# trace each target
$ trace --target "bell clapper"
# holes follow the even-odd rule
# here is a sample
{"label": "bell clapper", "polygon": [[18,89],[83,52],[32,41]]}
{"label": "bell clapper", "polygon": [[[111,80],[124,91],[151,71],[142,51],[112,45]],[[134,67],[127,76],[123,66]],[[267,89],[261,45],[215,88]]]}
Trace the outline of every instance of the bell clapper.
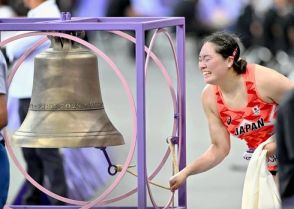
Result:
{"label": "bell clapper", "polygon": [[103,147],[99,148],[101,147],[97,148],[103,151],[101,152],[103,152],[106,159],[108,163],[108,171],[109,175],[113,176],[117,174],[118,170],[117,166],[112,164],[112,163],[107,152],[106,151],[106,147]]}

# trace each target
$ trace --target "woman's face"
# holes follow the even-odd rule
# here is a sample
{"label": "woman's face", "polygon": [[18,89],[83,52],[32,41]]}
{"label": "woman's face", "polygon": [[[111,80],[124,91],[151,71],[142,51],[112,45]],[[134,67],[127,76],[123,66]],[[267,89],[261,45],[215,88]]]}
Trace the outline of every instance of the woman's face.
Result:
{"label": "woman's face", "polygon": [[202,73],[204,77],[205,82],[209,84],[217,84],[219,80],[223,78],[227,73],[229,68],[229,64],[228,63],[220,54],[216,53],[216,45],[210,42],[206,42],[202,47],[199,56],[199,69]]}

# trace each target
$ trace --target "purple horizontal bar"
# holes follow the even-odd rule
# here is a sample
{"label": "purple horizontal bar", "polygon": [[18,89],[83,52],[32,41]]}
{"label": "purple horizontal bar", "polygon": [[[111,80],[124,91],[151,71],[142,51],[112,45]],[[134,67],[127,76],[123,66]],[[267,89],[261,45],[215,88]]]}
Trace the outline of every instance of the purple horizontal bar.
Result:
{"label": "purple horizontal bar", "polygon": [[51,31],[55,31],[60,30],[64,31],[71,30],[136,30],[143,26],[143,30],[147,30],[151,29],[160,28],[184,24],[184,18],[182,17],[167,18],[163,17],[151,18],[147,17],[135,18],[107,18],[73,18],[68,21],[59,21],[59,19],[49,18],[4,18],[0,19],[0,31],[44,31],[42,30]]}
{"label": "purple horizontal bar", "polygon": [[[10,208],[15,209],[78,209],[82,207],[83,206],[35,206],[29,205],[23,206],[11,205]],[[116,207],[108,206],[110,207],[103,206],[101,207],[93,207],[93,209],[137,209],[137,207],[133,207],[127,206],[123,207],[119,206],[120,207]],[[183,207],[175,207],[172,209],[186,209]],[[147,207],[147,209],[154,209],[154,207]],[[161,208],[163,208],[162,206]]]}
{"label": "purple horizontal bar", "polygon": [[[177,18],[175,19],[171,19],[167,21],[163,20],[159,20],[149,21],[143,23],[143,29],[148,30],[158,28],[162,28],[174,26],[179,25],[184,25],[185,23],[185,19],[183,18]],[[154,27],[155,26],[157,27]]]}

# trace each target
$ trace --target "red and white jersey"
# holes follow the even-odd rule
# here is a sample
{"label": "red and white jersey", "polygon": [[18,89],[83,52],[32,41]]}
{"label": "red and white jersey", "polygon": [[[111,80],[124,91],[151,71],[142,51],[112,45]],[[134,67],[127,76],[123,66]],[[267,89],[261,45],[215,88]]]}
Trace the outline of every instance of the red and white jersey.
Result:
{"label": "red and white jersey", "polygon": [[256,89],[255,82],[255,66],[248,63],[247,69],[245,74],[242,74],[247,92],[248,97],[247,106],[244,108],[236,110],[233,110],[226,106],[223,100],[222,93],[217,85],[215,89],[217,104],[217,108],[221,119],[228,131],[230,133],[241,139],[246,141],[248,147],[254,149],[261,143],[265,141],[274,134],[274,124],[276,116],[277,103],[268,103],[264,101],[260,98]]}

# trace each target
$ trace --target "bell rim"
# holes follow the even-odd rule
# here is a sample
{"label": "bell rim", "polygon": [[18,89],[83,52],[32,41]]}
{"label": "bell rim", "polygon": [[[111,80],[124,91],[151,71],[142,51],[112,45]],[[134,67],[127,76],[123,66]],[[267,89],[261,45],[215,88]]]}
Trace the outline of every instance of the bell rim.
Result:
{"label": "bell rim", "polygon": [[110,136],[113,138],[110,140],[105,140],[101,141],[101,139],[107,138],[105,135],[95,136],[94,135],[90,136],[78,136],[58,135],[60,136],[42,134],[42,136],[35,134],[29,134],[25,135],[23,132],[21,136],[19,132],[14,134],[11,138],[12,140],[12,144],[22,147],[33,148],[71,148],[94,147],[104,147],[124,145],[125,143],[122,135],[118,134],[112,134],[114,135],[109,134],[106,136]]}

